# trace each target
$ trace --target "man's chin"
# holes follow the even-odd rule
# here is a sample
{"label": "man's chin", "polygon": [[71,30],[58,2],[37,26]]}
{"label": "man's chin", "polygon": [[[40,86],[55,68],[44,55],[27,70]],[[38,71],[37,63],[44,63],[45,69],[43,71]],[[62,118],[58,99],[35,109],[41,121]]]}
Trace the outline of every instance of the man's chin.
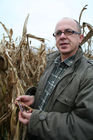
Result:
{"label": "man's chin", "polygon": [[61,50],[60,52],[64,55],[70,54],[71,52],[67,50]]}

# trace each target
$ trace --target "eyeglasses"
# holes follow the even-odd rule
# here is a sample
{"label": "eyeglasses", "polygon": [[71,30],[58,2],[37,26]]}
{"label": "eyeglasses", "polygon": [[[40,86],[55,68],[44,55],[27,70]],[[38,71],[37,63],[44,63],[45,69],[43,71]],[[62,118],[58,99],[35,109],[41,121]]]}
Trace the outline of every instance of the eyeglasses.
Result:
{"label": "eyeglasses", "polygon": [[54,37],[58,37],[62,35],[60,34],[64,33],[67,37],[68,36],[74,34],[79,34],[80,36],[80,32],[75,31],[70,29],[65,29],[67,30],[63,30],[65,31],[63,32],[60,30],[59,30],[54,33],[53,34]]}

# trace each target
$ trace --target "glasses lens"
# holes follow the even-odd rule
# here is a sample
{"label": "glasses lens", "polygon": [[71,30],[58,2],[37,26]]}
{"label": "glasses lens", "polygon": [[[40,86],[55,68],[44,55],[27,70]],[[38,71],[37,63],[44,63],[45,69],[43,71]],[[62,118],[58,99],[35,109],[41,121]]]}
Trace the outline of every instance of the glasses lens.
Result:
{"label": "glasses lens", "polygon": [[68,29],[64,31],[64,34],[68,36],[73,34],[74,33],[73,30],[68,30]]}
{"label": "glasses lens", "polygon": [[53,34],[56,38],[57,37],[59,36],[63,33],[61,31],[58,31]]}

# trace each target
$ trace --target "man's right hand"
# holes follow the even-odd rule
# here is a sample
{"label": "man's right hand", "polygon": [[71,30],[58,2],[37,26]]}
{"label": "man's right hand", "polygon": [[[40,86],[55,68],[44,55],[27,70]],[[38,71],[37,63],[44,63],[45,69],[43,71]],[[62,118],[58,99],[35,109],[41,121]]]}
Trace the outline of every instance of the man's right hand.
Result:
{"label": "man's right hand", "polygon": [[27,105],[28,106],[32,105],[34,102],[34,96],[24,95],[18,97],[17,96],[16,101],[20,101]]}

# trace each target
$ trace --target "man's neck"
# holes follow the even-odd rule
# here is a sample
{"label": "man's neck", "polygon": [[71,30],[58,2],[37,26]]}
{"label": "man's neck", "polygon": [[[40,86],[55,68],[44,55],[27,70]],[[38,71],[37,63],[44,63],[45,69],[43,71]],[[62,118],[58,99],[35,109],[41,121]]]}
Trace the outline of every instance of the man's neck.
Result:
{"label": "man's neck", "polygon": [[73,53],[69,54],[61,54],[61,60],[62,62],[72,56],[76,54],[77,50]]}

